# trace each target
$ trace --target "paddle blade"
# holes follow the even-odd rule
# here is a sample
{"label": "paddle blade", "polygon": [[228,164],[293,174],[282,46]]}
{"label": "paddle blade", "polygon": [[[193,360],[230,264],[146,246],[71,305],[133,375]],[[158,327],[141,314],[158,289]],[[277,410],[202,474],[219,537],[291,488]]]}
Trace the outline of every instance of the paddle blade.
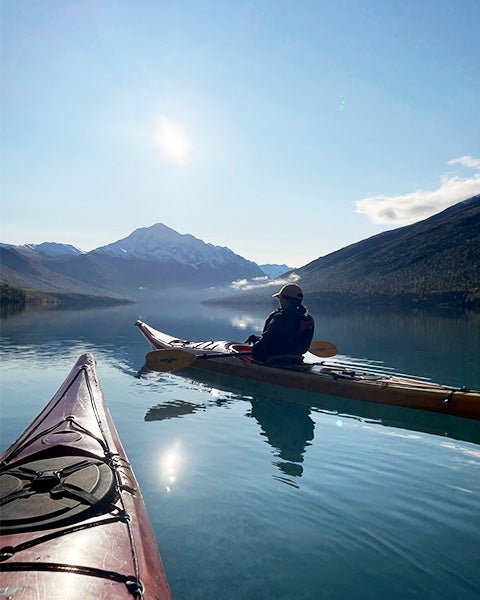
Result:
{"label": "paddle blade", "polygon": [[146,364],[148,368],[154,371],[167,372],[174,372],[190,365],[195,362],[196,356],[189,352],[181,350],[166,350],[156,350],[149,352],[146,356]]}
{"label": "paddle blade", "polygon": [[338,351],[335,345],[330,342],[326,341],[317,340],[312,342],[310,347],[309,352],[317,356],[322,357],[331,357],[337,355]]}

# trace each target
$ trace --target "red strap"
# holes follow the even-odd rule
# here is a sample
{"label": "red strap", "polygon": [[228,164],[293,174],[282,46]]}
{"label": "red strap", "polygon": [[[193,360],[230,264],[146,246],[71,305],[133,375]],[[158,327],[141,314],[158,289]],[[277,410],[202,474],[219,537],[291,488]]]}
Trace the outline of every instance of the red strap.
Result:
{"label": "red strap", "polygon": [[252,349],[252,345],[242,344],[235,344],[230,347],[236,352],[241,353],[251,353]]}

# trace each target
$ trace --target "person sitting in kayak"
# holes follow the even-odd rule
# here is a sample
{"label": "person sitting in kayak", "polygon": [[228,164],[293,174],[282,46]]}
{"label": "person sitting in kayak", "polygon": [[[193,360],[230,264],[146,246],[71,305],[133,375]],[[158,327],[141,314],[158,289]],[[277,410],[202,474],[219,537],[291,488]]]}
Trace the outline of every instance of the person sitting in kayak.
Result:
{"label": "person sitting in kayak", "polygon": [[254,359],[263,362],[279,360],[281,356],[289,355],[290,363],[293,355],[300,363],[304,353],[309,349],[314,333],[314,321],[303,304],[303,292],[297,284],[287,284],[280,291],[272,296],[278,298],[280,307],[269,315],[264,324],[262,336],[251,335],[245,342],[252,345],[252,355]]}

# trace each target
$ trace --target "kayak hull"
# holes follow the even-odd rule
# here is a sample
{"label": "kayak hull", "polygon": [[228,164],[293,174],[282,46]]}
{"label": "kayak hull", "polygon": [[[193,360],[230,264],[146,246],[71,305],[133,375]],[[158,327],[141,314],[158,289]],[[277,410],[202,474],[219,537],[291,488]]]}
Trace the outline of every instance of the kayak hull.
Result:
{"label": "kayak hull", "polygon": [[[299,366],[283,367],[273,367],[252,361],[251,357],[241,357],[245,350],[245,345],[232,342],[191,342],[173,337],[157,330],[142,321],[137,321],[136,325],[153,349],[181,349],[196,354],[197,360],[193,363],[194,367],[261,382],[293,388],[308,392],[325,394],[376,403],[411,408],[474,419],[480,419],[480,392],[462,390],[427,382],[407,378],[353,371],[344,368],[304,364]],[[216,358],[208,358],[208,354],[223,354],[227,356]]]}
{"label": "kayak hull", "polygon": [[80,357],[62,386],[44,409],[25,431],[0,458],[1,507],[0,542],[0,588],[4,596],[14,599],[85,600],[89,598],[164,600],[172,598],[170,592],[149,517],[135,476],[104,400],[92,354],[86,354]]}

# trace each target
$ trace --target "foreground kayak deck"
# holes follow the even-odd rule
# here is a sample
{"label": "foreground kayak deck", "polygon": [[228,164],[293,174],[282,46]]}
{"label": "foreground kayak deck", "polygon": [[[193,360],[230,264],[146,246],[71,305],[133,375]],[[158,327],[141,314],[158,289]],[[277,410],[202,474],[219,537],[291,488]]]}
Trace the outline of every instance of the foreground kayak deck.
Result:
{"label": "foreground kayak deck", "polygon": [[[418,380],[350,369],[346,367],[335,367],[324,364],[307,364],[277,367],[255,362],[250,356],[241,356],[249,348],[242,344],[223,341],[195,342],[179,339],[155,329],[141,321],[137,321],[136,325],[154,350],[169,349],[185,350],[196,355],[197,359],[192,366],[206,370],[311,392],[331,395],[395,406],[399,406],[476,419],[480,419],[480,392],[450,387]],[[226,355],[215,358],[207,358],[212,355]]]}
{"label": "foreground kayak deck", "polygon": [[0,468],[1,519],[0,528],[0,596],[16,600],[45,599],[53,600],[124,599],[167,600],[171,595],[142,495],[105,402],[98,380],[94,358],[90,353],[80,357],[62,386],[41,413],[1,457]]}

